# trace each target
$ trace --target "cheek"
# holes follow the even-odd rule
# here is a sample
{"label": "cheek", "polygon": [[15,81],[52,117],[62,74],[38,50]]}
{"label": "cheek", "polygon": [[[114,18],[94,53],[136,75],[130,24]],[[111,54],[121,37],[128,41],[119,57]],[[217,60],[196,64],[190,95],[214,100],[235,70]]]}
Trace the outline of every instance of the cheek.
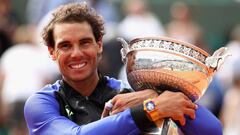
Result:
{"label": "cheek", "polygon": [[64,54],[62,51],[58,50],[56,50],[55,55],[56,59],[59,60]]}
{"label": "cheek", "polygon": [[63,67],[65,59],[66,59],[68,54],[64,53],[60,51],[56,51],[55,55],[56,59],[56,61],[58,65],[60,68]]}
{"label": "cheek", "polygon": [[86,50],[84,54],[88,56],[88,57],[93,59],[97,59],[98,55],[99,55],[96,48],[91,48],[93,49],[89,49],[87,52]]}
{"label": "cheek", "polygon": [[100,61],[101,57],[101,53],[95,53],[94,55],[94,59],[96,62],[97,63]]}

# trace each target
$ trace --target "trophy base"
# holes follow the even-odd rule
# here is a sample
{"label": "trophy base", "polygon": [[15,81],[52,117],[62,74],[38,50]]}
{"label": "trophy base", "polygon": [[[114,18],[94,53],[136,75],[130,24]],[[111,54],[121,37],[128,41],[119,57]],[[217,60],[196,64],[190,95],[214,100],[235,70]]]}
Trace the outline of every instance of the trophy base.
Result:
{"label": "trophy base", "polygon": [[164,69],[144,69],[140,70],[136,70],[128,73],[128,80],[131,85],[133,89],[137,91],[145,89],[152,89],[163,90],[178,91],[182,92],[188,96],[192,101],[195,101],[200,98],[205,91],[208,85],[208,80],[206,75],[205,74],[198,71],[175,71]]}
{"label": "trophy base", "polygon": [[161,119],[163,120],[158,120],[157,122],[158,128],[156,131],[145,133],[141,133],[144,135],[183,135],[183,133],[181,131],[174,122],[170,119]]}

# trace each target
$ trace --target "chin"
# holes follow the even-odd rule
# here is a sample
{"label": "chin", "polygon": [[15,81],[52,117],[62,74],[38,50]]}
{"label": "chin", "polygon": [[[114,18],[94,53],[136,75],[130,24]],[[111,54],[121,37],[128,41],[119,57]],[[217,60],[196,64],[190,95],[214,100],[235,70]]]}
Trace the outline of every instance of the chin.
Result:
{"label": "chin", "polygon": [[75,74],[69,77],[70,78],[72,79],[70,80],[77,81],[81,81],[86,80],[91,77],[91,75],[86,73],[85,71],[85,73],[77,74]]}
{"label": "chin", "polygon": [[72,79],[70,80],[76,81],[80,81],[85,80],[89,77],[83,76],[74,76],[70,77]]}

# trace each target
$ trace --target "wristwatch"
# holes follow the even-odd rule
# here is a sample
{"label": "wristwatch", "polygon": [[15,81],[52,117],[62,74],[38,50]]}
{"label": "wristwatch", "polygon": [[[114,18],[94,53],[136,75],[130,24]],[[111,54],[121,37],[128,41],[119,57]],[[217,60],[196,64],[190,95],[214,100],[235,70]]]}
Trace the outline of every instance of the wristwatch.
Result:
{"label": "wristwatch", "polygon": [[154,122],[158,120],[159,118],[159,114],[158,114],[155,102],[151,99],[148,99],[143,102],[144,110],[147,116],[150,120]]}

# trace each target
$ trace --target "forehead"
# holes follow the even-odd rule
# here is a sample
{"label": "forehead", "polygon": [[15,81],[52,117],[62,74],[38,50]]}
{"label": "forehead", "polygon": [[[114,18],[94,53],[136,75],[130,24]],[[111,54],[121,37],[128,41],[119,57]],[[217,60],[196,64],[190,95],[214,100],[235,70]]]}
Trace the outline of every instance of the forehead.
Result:
{"label": "forehead", "polygon": [[59,39],[72,39],[76,38],[80,39],[86,37],[90,37],[95,39],[91,26],[86,22],[82,22],[80,23],[60,23],[55,25],[53,33],[54,40],[57,41]]}
{"label": "forehead", "polygon": [[90,39],[94,41],[95,41],[95,38],[93,33],[92,30],[91,25],[86,22],[82,22],[80,23],[59,23],[54,26],[53,34],[54,42],[55,40],[54,45],[55,46],[63,42],[79,42],[81,40],[86,39]]}
{"label": "forehead", "polygon": [[62,32],[73,31],[87,31],[92,32],[92,30],[91,26],[88,22],[84,21],[85,22],[69,22],[59,23],[55,24],[53,31],[54,29],[54,33]]}

